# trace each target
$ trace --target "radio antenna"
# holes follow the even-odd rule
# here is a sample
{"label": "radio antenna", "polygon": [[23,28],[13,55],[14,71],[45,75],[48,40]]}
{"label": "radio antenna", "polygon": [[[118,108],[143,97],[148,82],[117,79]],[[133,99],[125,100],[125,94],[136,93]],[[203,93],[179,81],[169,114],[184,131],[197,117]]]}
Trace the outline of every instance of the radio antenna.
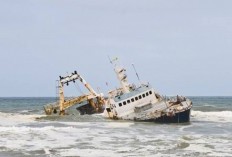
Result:
{"label": "radio antenna", "polygon": [[111,64],[113,65],[113,63],[110,57],[108,55],[108,58]]}
{"label": "radio antenna", "polygon": [[137,77],[139,82],[140,82],[141,85],[141,82],[139,76],[133,63],[132,64],[132,65],[136,74]]}

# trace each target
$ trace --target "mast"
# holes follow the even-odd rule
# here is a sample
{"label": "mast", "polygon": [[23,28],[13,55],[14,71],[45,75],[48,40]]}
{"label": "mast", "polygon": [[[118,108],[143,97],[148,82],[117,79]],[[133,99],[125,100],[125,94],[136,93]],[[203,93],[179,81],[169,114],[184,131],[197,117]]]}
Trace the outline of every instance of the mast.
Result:
{"label": "mast", "polygon": [[123,69],[125,68],[115,67],[115,69],[114,69],[116,73],[118,79],[122,88],[123,88],[123,92],[125,93],[129,93],[129,87],[128,89],[129,84],[127,78],[127,76],[125,72],[127,70]]}
{"label": "mast", "polygon": [[64,108],[64,94],[63,83],[62,85],[61,81],[59,81],[59,101],[60,111],[60,115],[64,115],[65,114],[64,111],[65,113]]}
{"label": "mast", "polygon": [[126,69],[123,68],[117,65],[116,61],[118,60],[117,56],[116,59],[115,57],[112,61],[109,57],[110,63],[114,65],[114,70],[116,74],[117,78],[119,81],[120,85],[123,90],[123,93],[127,93],[131,92],[129,90],[129,84],[127,78]]}

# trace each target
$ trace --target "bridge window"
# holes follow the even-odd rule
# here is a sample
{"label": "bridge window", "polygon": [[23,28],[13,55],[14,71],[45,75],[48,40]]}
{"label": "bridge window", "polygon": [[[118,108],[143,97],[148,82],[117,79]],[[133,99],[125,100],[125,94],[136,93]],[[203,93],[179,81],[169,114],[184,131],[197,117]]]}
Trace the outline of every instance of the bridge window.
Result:
{"label": "bridge window", "polygon": [[124,100],[123,105],[126,105],[126,101],[125,102]]}
{"label": "bridge window", "polygon": [[134,98],[132,98],[131,101],[134,102]]}
{"label": "bridge window", "polygon": [[127,100],[128,105],[130,102],[130,100]]}
{"label": "bridge window", "polygon": [[122,105],[122,103],[119,103],[120,108]]}
{"label": "bridge window", "polygon": [[145,95],[145,94],[142,95],[144,99]]}
{"label": "bridge window", "polygon": [[138,97],[135,97],[136,102],[138,99]]}
{"label": "bridge window", "polygon": [[150,94],[147,92],[146,95],[147,96]]}
{"label": "bridge window", "polygon": [[142,99],[142,97],[143,96],[139,95],[139,99]]}
{"label": "bridge window", "polygon": [[152,93],[152,91],[149,91],[150,96]]}

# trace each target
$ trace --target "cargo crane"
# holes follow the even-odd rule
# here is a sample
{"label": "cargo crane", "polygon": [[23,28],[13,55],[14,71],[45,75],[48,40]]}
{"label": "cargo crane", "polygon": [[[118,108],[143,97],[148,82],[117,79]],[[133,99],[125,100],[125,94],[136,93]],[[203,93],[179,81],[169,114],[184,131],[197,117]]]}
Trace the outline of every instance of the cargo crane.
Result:
{"label": "cargo crane", "polygon": [[[98,94],[85,80],[82,76],[77,73],[75,70],[72,74],[64,77],[60,76],[58,90],[59,88],[59,101],[58,101],[54,103],[45,105],[44,108],[46,114],[48,115],[57,114],[62,115],[66,115],[65,110],[75,105],[77,105],[77,109],[80,113],[81,115],[85,114],[102,113],[104,109],[105,100],[103,94]],[[85,94],[74,98],[69,99],[65,99],[64,92],[64,86],[66,85],[68,86],[71,82],[75,83],[76,80],[80,80],[81,84],[82,82],[89,92],[89,94]]]}

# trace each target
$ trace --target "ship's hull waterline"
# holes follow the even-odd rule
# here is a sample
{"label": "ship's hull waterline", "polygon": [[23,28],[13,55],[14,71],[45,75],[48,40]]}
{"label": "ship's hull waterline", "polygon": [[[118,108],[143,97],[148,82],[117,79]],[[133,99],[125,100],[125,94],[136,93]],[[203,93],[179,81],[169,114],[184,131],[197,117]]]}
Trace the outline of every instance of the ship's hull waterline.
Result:
{"label": "ship's hull waterline", "polygon": [[136,120],[135,118],[135,121],[153,122],[158,123],[166,123],[164,124],[171,123],[188,123],[190,122],[191,108],[182,112],[176,113],[174,114],[176,115],[164,115],[160,117],[155,119],[153,118],[154,119],[140,120]]}

